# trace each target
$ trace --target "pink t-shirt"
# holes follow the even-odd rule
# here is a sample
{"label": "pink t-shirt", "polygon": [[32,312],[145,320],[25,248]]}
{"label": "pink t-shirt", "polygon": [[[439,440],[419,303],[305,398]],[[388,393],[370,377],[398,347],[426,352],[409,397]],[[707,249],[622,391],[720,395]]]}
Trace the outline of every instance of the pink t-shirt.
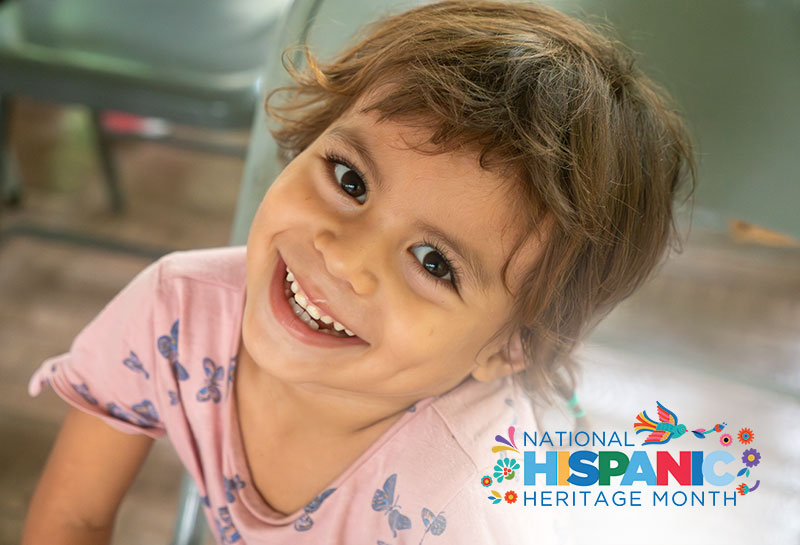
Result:
{"label": "pink t-shirt", "polygon": [[[508,378],[488,385],[469,379],[448,393],[419,401],[313,501],[288,517],[274,512],[252,484],[235,409],[233,380],[239,348],[245,295],[245,247],[175,252],[146,267],[75,339],[70,352],[47,360],[30,380],[29,391],[35,397],[47,383],[71,405],[97,416],[118,430],[157,438],[167,436],[200,491],[210,526],[219,543],[290,544],[546,543],[553,530],[553,522],[534,509],[522,507],[522,471],[515,476],[519,501],[507,503],[508,479],[503,486],[503,501],[495,502],[489,493],[497,484],[484,488],[483,477],[493,477],[498,459],[518,457],[490,452],[497,434],[507,437],[509,426],[532,431],[536,426],[527,398]],[[292,468],[275,468],[291,478]]]}

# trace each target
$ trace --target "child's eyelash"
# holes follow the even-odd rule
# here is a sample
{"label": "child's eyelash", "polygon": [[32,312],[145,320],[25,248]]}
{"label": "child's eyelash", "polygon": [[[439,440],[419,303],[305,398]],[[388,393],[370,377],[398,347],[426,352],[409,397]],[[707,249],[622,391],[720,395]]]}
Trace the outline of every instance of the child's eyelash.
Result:
{"label": "child's eyelash", "polygon": [[452,276],[452,280],[450,281],[437,277],[429,273],[420,265],[419,270],[424,272],[425,275],[434,279],[437,283],[450,284],[458,293],[459,291],[461,272],[459,268],[443,246],[429,239],[423,238],[422,245],[431,247],[442,256],[448,267]]}
{"label": "child's eyelash", "polygon": [[333,170],[336,164],[341,164],[354,171],[361,179],[364,183],[367,197],[371,191],[371,188],[367,178],[359,168],[355,166],[352,162],[338,154],[336,152],[328,151],[323,155],[331,168],[331,177],[335,185],[339,185]]}
{"label": "child's eyelash", "polygon": [[[443,257],[452,275],[451,282],[435,276],[426,271],[421,264],[414,269],[427,278],[432,279],[438,284],[447,284],[457,292],[459,291],[461,272],[459,268],[455,263],[443,246],[429,239],[423,238],[421,245],[431,247]],[[324,152],[325,160],[331,165],[331,177],[335,185],[340,185],[333,172],[333,167],[337,164],[341,164],[354,171],[361,179],[364,183],[365,188],[368,196],[371,190],[370,185],[360,169],[347,159],[335,152],[331,151]]]}

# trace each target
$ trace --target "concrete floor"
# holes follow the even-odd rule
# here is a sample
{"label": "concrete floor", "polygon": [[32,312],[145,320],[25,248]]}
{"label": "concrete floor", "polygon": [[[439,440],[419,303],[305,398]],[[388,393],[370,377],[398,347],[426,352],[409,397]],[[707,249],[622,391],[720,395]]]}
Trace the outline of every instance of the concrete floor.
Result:
{"label": "concrete floor", "polygon": [[[800,364],[800,249],[734,241],[723,218],[698,210],[685,252],[673,258],[643,290],[628,300],[599,327],[578,353],[585,367],[579,394],[594,429],[630,430],[635,415],[644,409],[653,415],[657,399],[673,410],[690,428],[707,427],[725,419],[733,435],[742,425],[755,429],[763,463],[759,467],[760,491],[741,498],[736,508],[572,509],[561,529],[575,543],[800,543]],[[26,191],[22,208],[0,210],[0,229],[27,223],[105,236],[172,250],[227,245],[243,165],[241,160],[172,149],[152,143],[120,142],[116,149],[129,210],[120,216],[109,213],[84,118],[78,110],[61,110],[30,102],[17,102],[12,132]],[[31,400],[26,393],[27,378],[44,358],[67,351],[73,336],[150,260],[17,236],[0,245],[0,438],[0,545],[17,544],[26,507],[66,406],[52,392]],[[167,543],[171,532],[180,468],[168,444],[159,442],[122,507],[114,544]],[[713,450],[717,437],[695,446],[687,440],[679,445]]]}

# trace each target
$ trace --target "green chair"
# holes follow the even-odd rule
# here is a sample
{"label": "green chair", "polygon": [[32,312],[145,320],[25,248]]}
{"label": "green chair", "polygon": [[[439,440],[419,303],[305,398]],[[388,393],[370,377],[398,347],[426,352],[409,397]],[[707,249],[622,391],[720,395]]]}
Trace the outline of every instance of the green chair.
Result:
{"label": "green chair", "polygon": [[11,0],[0,5],[0,194],[13,201],[19,199],[19,181],[12,175],[8,150],[9,96],[27,96],[51,102],[83,105],[91,111],[96,132],[97,144],[112,210],[123,208],[123,197],[118,184],[108,137],[99,121],[99,113],[114,110],[200,127],[238,129],[249,128],[261,92],[263,68],[277,24],[289,0],[235,0],[224,2],[185,0],[146,0],[111,2],[100,0]]}

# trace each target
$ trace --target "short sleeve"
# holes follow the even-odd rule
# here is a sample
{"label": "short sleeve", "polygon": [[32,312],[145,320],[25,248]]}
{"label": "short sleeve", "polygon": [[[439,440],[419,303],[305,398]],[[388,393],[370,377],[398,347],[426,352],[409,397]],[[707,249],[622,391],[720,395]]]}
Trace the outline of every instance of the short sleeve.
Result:
{"label": "short sleeve", "polygon": [[496,501],[495,486],[483,487],[482,482],[486,475],[491,475],[491,467],[475,473],[469,483],[464,486],[443,509],[443,515],[446,519],[441,537],[447,537],[447,543],[535,543],[539,545],[559,545],[571,543],[569,532],[565,532],[563,513],[524,505],[524,486],[504,487],[497,491],[500,501]]}
{"label": "short sleeve", "polygon": [[68,403],[86,412],[97,416],[113,427],[127,433],[141,433],[154,438],[161,437],[165,432],[160,416],[163,407],[168,405],[171,378],[168,361],[159,352],[159,344],[168,346],[171,325],[166,310],[168,304],[161,289],[160,274],[163,260],[159,260],[138,274],[76,337],[69,352],[46,360],[29,381],[29,394],[36,397],[47,384]]}

